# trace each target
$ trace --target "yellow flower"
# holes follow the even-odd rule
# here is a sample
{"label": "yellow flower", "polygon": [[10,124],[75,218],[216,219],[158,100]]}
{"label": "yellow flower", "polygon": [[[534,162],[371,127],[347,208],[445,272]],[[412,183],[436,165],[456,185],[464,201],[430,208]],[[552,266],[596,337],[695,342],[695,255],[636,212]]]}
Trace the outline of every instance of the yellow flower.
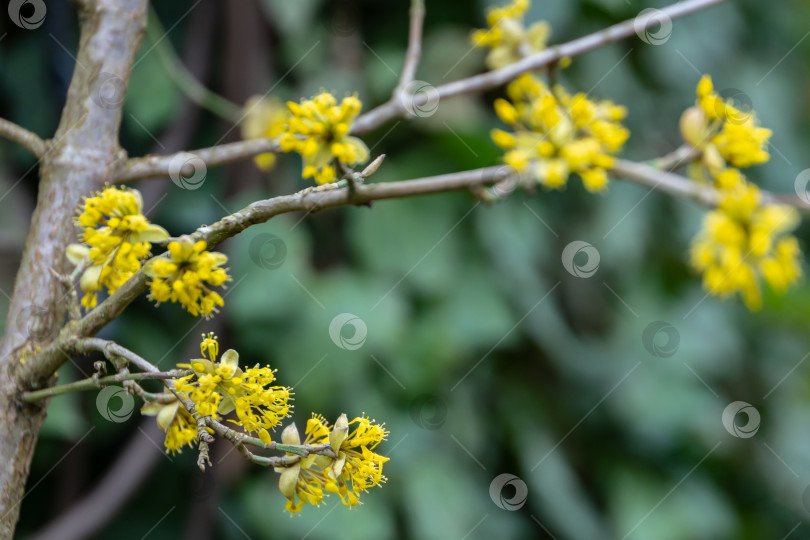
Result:
{"label": "yellow flower", "polygon": [[514,0],[508,5],[489,9],[486,17],[488,28],[475,30],[471,35],[471,41],[475,47],[490,47],[485,63],[491,69],[496,69],[515,62],[527,55],[544,49],[551,32],[549,24],[545,21],[540,21],[531,25],[528,29],[524,28],[523,18],[530,5],[530,0]]}
{"label": "yellow flower", "polygon": [[[697,98],[696,105],[686,110],[681,117],[680,128],[684,141],[702,151],[701,157],[690,166],[689,173],[692,178],[699,181],[706,181],[710,178],[715,179],[729,167],[736,168],[747,167],[764,163],[769,160],[767,145],[772,132],[757,125],[756,118],[753,111],[748,112],[738,109],[732,100],[723,100],[714,90],[710,76],[704,74],[697,86]],[[716,187],[724,188],[716,183]]]}
{"label": "yellow flower", "polygon": [[[349,422],[345,414],[341,414],[333,427],[321,415],[315,415],[307,421],[305,444],[329,444],[338,459],[312,454],[291,467],[276,469],[283,474],[279,484],[281,492],[288,498],[286,509],[292,513],[299,512],[304,503],[318,505],[328,493],[337,493],[343,504],[351,508],[359,504],[360,494],[375,486],[381,485],[386,479],[382,472],[383,464],[390,459],[371,451],[389,435],[384,427],[363,416]],[[282,441],[286,444],[301,444],[295,425],[289,425],[282,434]],[[357,425],[350,431],[351,424]]]}
{"label": "yellow flower", "polygon": [[530,174],[549,189],[564,188],[571,173],[579,174],[587,190],[594,192],[604,189],[608,182],[607,171],[613,164],[613,154],[619,151],[630,134],[620,123],[626,114],[625,108],[606,101],[591,101],[583,94],[569,95],[559,84],[552,89],[535,76],[524,74],[508,85],[507,93],[511,101],[499,99],[495,103],[495,111],[501,120],[512,127],[513,133],[494,129],[491,135],[496,145],[505,150],[504,162],[519,172]]}
{"label": "yellow flower", "polygon": [[223,253],[205,251],[206,242],[202,241],[193,242],[189,236],[183,236],[177,241],[169,242],[167,256],[152,259],[144,266],[144,272],[151,278],[149,298],[158,302],[178,302],[193,316],[201,315],[208,318],[218,311],[217,306],[224,306],[224,301],[220,295],[208,288],[219,286],[230,280],[226,269],[221,267],[227,262],[227,258]]}
{"label": "yellow flower", "polygon": [[352,123],[362,108],[362,104],[356,96],[345,97],[339,105],[332,94],[324,92],[309,100],[304,100],[300,103],[288,102],[287,105],[291,114],[286,129],[280,140],[282,152],[294,151],[300,154],[303,160],[303,178],[314,178],[319,185],[334,182],[337,178],[336,167],[332,164],[336,160],[342,164],[350,166],[367,161],[369,154],[368,148],[360,139],[349,135]]}
{"label": "yellow flower", "polygon": [[179,400],[175,399],[168,403],[153,401],[145,404],[141,410],[142,415],[155,416],[159,427],[166,433],[164,444],[167,452],[175,453],[182,452],[182,447],[187,445],[192,446],[196,443],[198,432],[195,420],[182,405]]}
{"label": "yellow flower", "polygon": [[[257,96],[253,96],[247,102],[244,108],[245,116],[241,125],[242,139],[273,138],[281,136],[286,131],[289,112],[286,106],[276,98],[269,98]],[[272,169],[275,165],[277,156],[273,153],[266,153],[255,156],[254,161],[259,168],[266,171]]]}
{"label": "yellow flower", "polygon": [[82,305],[89,309],[97,305],[97,293],[104,288],[111,294],[140,269],[142,260],[149,255],[151,243],[162,242],[168,239],[168,232],[161,227],[151,224],[142,213],[142,197],[136,189],[108,187],[85,200],[75,224],[82,229],[83,244],[73,244],[67,247],[67,257],[75,265],[87,265],[79,282],[83,291]]}
{"label": "yellow flower", "polygon": [[204,358],[191,360],[189,364],[183,364],[179,366],[192,369],[194,373],[177,380],[174,387],[194,402],[197,410],[202,415],[217,418],[235,411],[237,419],[230,421],[240,426],[248,433],[256,433],[266,444],[271,442],[269,431],[277,426],[283,418],[289,415],[291,394],[290,388],[270,385],[275,379],[275,371],[269,368],[256,366],[243,370],[239,366],[239,353],[232,349],[226,350],[218,362],[218,341],[213,333],[205,334],[201,343],[201,352]]}
{"label": "yellow flower", "polygon": [[[329,470],[327,482],[325,486],[326,491],[337,493],[345,506],[353,507],[358,504],[360,493],[385,482],[386,478],[382,473],[383,464],[390,459],[371,451],[387,437],[388,431],[382,426],[363,416],[347,422],[346,415],[341,415],[330,433],[330,442],[338,457]],[[348,432],[348,425],[357,424],[353,431]]]}
{"label": "yellow flower", "polygon": [[[280,472],[279,487],[281,493],[288,499],[284,508],[292,514],[300,511],[304,504],[319,506],[325,497],[324,488],[327,481],[326,472],[332,461],[329,457],[316,454],[312,454],[289,467],[277,468],[275,472]],[[290,424],[282,431],[281,438],[282,444],[301,445],[300,437],[295,424]],[[316,438],[308,430],[305,444],[317,444]]]}
{"label": "yellow flower", "polygon": [[703,228],[693,242],[691,250],[691,261],[694,268],[703,273],[703,285],[712,295],[727,296],[739,292],[748,308],[755,311],[761,307],[760,281],[764,281],[775,290],[781,292],[800,277],[801,271],[799,260],[800,252],[796,238],[786,234],[798,224],[798,212],[791,207],[776,205],[762,205],[759,189],[743,180],[734,187],[724,191],[717,209],[709,212],[704,220]]}

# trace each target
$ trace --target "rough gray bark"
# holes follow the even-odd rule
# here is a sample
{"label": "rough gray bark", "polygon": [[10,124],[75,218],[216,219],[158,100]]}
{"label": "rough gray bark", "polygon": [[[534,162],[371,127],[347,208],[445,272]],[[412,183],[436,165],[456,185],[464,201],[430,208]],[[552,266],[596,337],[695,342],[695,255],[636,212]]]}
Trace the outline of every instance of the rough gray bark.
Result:
{"label": "rough gray bark", "polygon": [[17,521],[37,435],[45,415],[47,405],[24,407],[19,399],[21,389],[35,387],[48,380],[52,373],[35,369],[20,370],[21,361],[33,354],[54,337],[65,316],[65,304],[61,299],[61,288],[49,270],[68,271],[64,250],[76,238],[72,220],[81,197],[103,185],[125,157],[118,143],[122,101],[133,59],[140,44],[146,21],[147,0],[83,0],[80,5],[81,37],[77,54],[77,62],[60,122],[53,139],[46,142],[46,150],[41,159],[37,207],[32,217],[25,250],[16,279],[0,350],[0,429],[4,434],[0,444],[0,538],[11,538]]}

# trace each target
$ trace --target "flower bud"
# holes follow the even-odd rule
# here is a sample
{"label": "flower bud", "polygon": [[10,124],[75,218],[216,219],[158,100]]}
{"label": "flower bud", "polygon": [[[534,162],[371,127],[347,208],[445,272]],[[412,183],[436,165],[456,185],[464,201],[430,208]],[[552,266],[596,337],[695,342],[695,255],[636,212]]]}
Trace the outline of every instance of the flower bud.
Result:
{"label": "flower bud", "polygon": [[66,251],[66,255],[70,262],[76,266],[78,266],[85,258],[89,257],[89,248],[85,246],[78,244],[72,244],[67,247]]}
{"label": "flower bud", "polygon": [[703,111],[697,107],[690,107],[683,112],[679,122],[680,132],[685,142],[697,148],[704,144],[707,134],[707,119]]}
{"label": "flower bud", "polygon": [[346,414],[344,413],[339,416],[329,436],[332,449],[336,454],[338,453],[342,444],[348,436],[348,420]]}
{"label": "flower bud", "polygon": [[290,423],[289,425],[285,427],[281,434],[281,441],[283,444],[294,445],[300,445],[300,437],[297,428],[294,423]]}

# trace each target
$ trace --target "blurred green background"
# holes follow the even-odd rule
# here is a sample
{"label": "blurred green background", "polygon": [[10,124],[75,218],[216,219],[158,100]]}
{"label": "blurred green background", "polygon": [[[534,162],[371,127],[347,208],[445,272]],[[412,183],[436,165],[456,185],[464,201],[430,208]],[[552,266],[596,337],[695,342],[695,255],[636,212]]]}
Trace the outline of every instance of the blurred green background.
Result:
{"label": "blurred green background", "polygon": [[[20,538],[432,539],[475,538],[642,539],[810,538],[810,479],[809,290],[805,281],[780,298],[767,293],[763,311],[749,314],[739,301],[707,297],[685,260],[705,209],[617,180],[602,194],[588,195],[574,178],[564,192],[519,193],[489,206],[464,193],[379,202],[372,206],[277,217],[224,243],[233,277],[222,314],[213,321],[197,321],[173,304],[156,309],[142,298],[103,333],[165,368],[198,355],[199,334],[216,330],[223,349],[236,348],[245,364],[266,363],[278,369],[279,384],[295,385],[295,420],[302,429],[310,413],[370,415],[388,426],[386,485],[363,497],[364,506],[350,513],[334,498],[291,519],[284,513],[275,473],[245,464],[223,441],[213,448],[214,467],[204,476],[195,471],[195,451],[164,457],[154,421],[134,413],[126,422],[107,421],[101,413],[126,403],[97,403],[97,392],[54,398],[37,447],[18,531]],[[175,83],[161,55],[169,42],[203,84],[236,103],[268,91],[286,101],[327,89],[339,95],[356,91],[367,109],[386,100],[397,81],[407,36],[407,1],[202,0],[162,3],[154,7],[168,35],[162,44],[144,40],[127,94],[120,142],[132,156],[168,152],[238,140],[238,128],[191,103]],[[656,47],[634,37],[579,57],[559,77],[568,88],[627,105],[631,137],[622,156],[643,161],[678,146],[677,117],[692,101],[700,74],[711,73],[717,89],[748,96],[762,125],[774,129],[770,163],[745,172],[768,190],[793,193],[796,176],[809,166],[810,10],[805,2],[768,3],[749,0],[728,3],[676,21],[666,42]],[[374,153],[388,156],[373,182],[392,181],[496,164],[499,156],[487,133],[498,123],[490,108],[495,92],[443,101],[431,117],[391,123],[363,137]],[[78,37],[75,11],[64,1],[51,1],[42,27],[24,31],[0,16],[0,114],[46,137],[53,133],[69,79]],[[256,200],[304,188],[296,156],[282,156],[272,174],[259,173],[251,162],[209,169],[200,189],[184,189],[165,178],[139,182],[150,218],[177,236]],[[483,51],[470,49],[468,31],[483,24],[484,2],[428,2],[423,56],[416,78],[436,85],[483,70]],[[9,293],[36,193],[36,163],[23,151],[4,140],[0,145],[0,288]],[[548,0],[536,2],[526,20],[549,20],[554,44],[580,36],[664,2]],[[601,263],[592,278],[576,278],[561,265],[562,250],[577,239],[596,247]],[[752,405],[761,419],[754,436],[736,437],[721,422],[724,409],[736,400]],[[92,359],[77,359],[60,370],[61,382],[91,374]],[[345,312],[355,317],[330,337],[330,322]],[[809,228],[802,226],[797,234],[806,248]],[[748,418],[742,412],[733,419],[739,428]]]}

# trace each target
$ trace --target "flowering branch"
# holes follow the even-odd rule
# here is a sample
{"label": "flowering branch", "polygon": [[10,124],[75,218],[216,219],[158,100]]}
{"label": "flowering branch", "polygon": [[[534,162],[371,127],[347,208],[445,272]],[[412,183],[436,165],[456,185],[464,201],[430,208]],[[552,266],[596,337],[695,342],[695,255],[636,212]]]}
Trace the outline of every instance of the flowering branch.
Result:
{"label": "flowering branch", "polygon": [[[287,467],[312,454],[324,455],[333,459],[337,457],[333,451],[329,443],[314,445],[307,444],[295,445],[289,445],[278,443],[274,441],[268,444],[255,437],[249,436],[229,428],[211,417],[205,417],[205,424],[213,430],[217,435],[230,441],[242,456],[254,463],[268,467]],[[251,452],[245,445],[249,445],[268,450],[283,451],[295,455],[279,456],[260,456]]]}
{"label": "flowering branch", "polygon": [[[573,57],[631,36],[656,24],[663,17],[675,19],[726,1],[722,0],[689,0],[673,4],[660,10],[660,17],[627,20],[610,27],[530,55],[514,63],[502,68],[455,81],[435,87],[440,99],[492,89],[502,85],[524,73],[536,70],[552,64],[565,57]],[[149,156],[128,159],[113,177],[110,182],[121,183],[170,174],[172,164],[182,165],[189,153],[200,160],[208,167],[216,166],[270,152],[276,152],[280,149],[273,139],[251,139],[238,142],[164,156]],[[359,116],[351,126],[351,134],[358,135],[372,130],[392,120],[407,115],[409,100],[403,99],[408,83],[412,82],[421,52],[422,23],[424,16],[424,4],[422,0],[414,0],[411,6],[409,40],[404,67],[398,84],[390,100]],[[424,105],[429,97],[423,93],[410,96],[414,106]]]}
{"label": "flowering branch", "polygon": [[36,157],[41,158],[47,149],[47,143],[36,134],[14,123],[0,117],[0,135],[24,147]]}
{"label": "flowering branch", "polygon": [[[200,451],[199,465],[204,471],[204,463],[208,461],[208,453],[207,444],[214,441],[207,428],[209,428],[217,435],[229,441],[247,459],[259,465],[270,467],[287,467],[312,454],[322,455],[335,459],[337,458],[329,443],[289,445],[274,441],[267,443],[258,438],[230,428],[210,416],[203,416],[197,413],[195,403],[176,390],[173,380],[190,374],[191,370],[177,369],[164,372],[134,352],[114,342],[98,338],[88,338],[74,341],[68,351],[77,354],[86,354],[90,352],[101,352],[119,367],[121,359],[140,368],[144,372],[134,373],[127,373],[123,367],[119,374],[103,377],[94,377],[62,385],[23,393],[23,401],[30,403],[73,392],[96,389],[113,384],[127,381],[162,380],[167,389],[176,397],[197,422]],[[266,456],[256,455],[245,446],[247,445],[267,450],[284,452],[294,455],[276,456]],[[151,394],[143,392],[142,398],[163,401],[162,394]]]}
{"label": "flowering branch", "polygon": [[[211,247],[255,224],[263,223],[278,215],[294,212],[309,212],[350,205],[370,205],[373,201],[471,189],[510,183],[514,180],[514,173],[509,166],[493,166],[441,175],[401,181],[348,186],[346,182],[305,189],[293,194],[257,201],[211,225],[198,228],[191,236],[195,240],[203,240]],[[65,361],[64,350],[76,347],[75,352],[94,350],[110,352],[127,358],[145,372],[149,369],[137,363],[139,357],[127,357],[117,344],[93,338],[88,339],[119,315],[123,309],[146,289],[148,278],[142,269],[99,305],[80,320],[69,323],[55,340],[40,352],[35,362],[28,362],[20,369],[44,373],[54,373]],[[707,206],[715,206],[718,202],[715,188],[698,184],[688,178],[666,170],[693,153],[680,149],[674,153],[646,164],[617,159],[610,171],[613,175],[679,197],[690,199]],[[792,206],[810,214],[810,205],[797,197],[761,191],[762,201]]]}
{"label": "flowering branch", "polygon": [[[436,87],[439,99],[484,91],[496,88],[524,74],[553,64],[563,58],[577,56],[613,42],[633,36],[637,31],[643,31],[659,23],[662,18],[675,19],[721,3],[727,0],[687,0],[682,2],[678,2],[659,10],[658,16],[639,19],[630,19],[607,28],[559,45],[553,46],[526,57],[505,67],[451,82]],[[360,116],[352,127],[352,134],[360,134],[370,131],[391,120],[406,116],[408,110],[405,103],[395,95],[392,99]],[[413,108],[424,105],[431,96],[423,94],[414,96]]]}

